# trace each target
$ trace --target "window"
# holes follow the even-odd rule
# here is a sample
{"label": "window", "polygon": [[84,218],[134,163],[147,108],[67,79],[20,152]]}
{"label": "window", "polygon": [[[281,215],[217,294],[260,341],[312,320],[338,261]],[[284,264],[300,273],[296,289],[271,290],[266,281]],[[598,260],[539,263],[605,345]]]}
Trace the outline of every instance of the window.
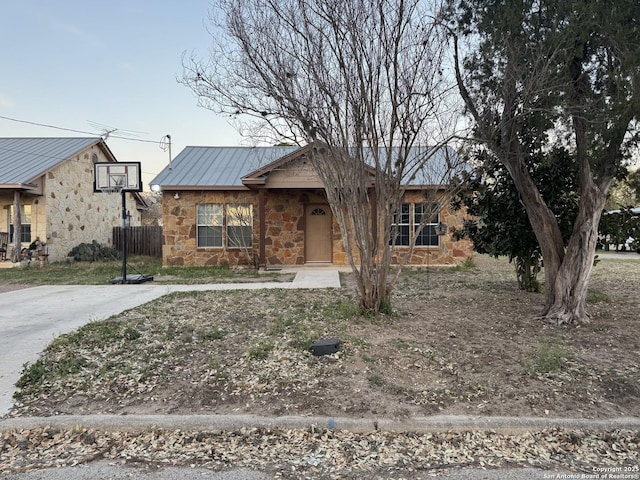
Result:
{"label": "window", "polygon": [[411,204],[403,203],[401,205],[400,212],[394,216],[391,233],[392,233],[390,244],[397,246],[408,246],[410,241],[410,210]]}
{"label": "window", "polygon": [[[414,232],[416,236],[415,246],[437,246],[439,242],[436,228],[439,223],[437,205],[415,204],[414,207]],[[430,215],[419,234],[417,231],[425,215]]]}
{"label": "window", "polygon": [[221,204],[199,204],[197,207],[197,247],[222,247],[223,209]]}
{"label": "window", "polygon": [[221,248],[226,244],[227,248],[240,248],[252,246],[253,226],[252,204],[198,204],[197,209],[197,247],[214,247]]}
{"label": "window", "polygon": [[232,248],[239,248],[250,247],[252,244],[252,226],[253,220],[252,205],[248,204],[231,204],[226,206],[226,223],[227,247]]}
{"label": "window", "polygon": [[[439,222],[437,210],[437,206],[424,204],[403,203],[398,214],[394,215],[391,233],[390,245],[399,246],[409,246],[413,236],[416,246],[438,246],[439,240],[436,229]],[[418,232],[419,227],[424,215],[431,215],[420,232]],[[435,211],[436,213],[430,214]]]}
{"label": "window", "polygon": [[[21,221],[21,237],[20,241],[23,243],[31,243],[31,205],[20,205]],[[14,209],[13,204],[10,209],[9,217],[10,231],[10,238],[13,242],[14,224],[13,226],[14,216]]]}

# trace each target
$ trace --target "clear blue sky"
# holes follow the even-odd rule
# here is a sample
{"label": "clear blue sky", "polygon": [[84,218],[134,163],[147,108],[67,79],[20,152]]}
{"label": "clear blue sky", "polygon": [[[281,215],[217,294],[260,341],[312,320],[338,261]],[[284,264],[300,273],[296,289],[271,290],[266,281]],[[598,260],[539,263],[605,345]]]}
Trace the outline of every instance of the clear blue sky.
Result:
{"label": "clear blue sky", "polygon": [[[166,133],[171,135],[174,158],[186,145],[239,145],[244,141],[226,119],[198,106],[192,92],[175,81],[182,71],[181,58],[183,52],[206,56],[211,38],[205,27],[208,22],[209,0],[3,0],[0,16],[0,116],[101,134],[101,130],[90,122],[122,130],[113,135],[124,135],[125,130],[142,132],[136,138],[158,142]],[[146,190],[150,181],[168,162],[168,155],[155,144],[109,138],[107,143],[119,161],[141,161]],[[18,123],[0,118],[0,137],[45,137],[84,136],[76,133]]]}

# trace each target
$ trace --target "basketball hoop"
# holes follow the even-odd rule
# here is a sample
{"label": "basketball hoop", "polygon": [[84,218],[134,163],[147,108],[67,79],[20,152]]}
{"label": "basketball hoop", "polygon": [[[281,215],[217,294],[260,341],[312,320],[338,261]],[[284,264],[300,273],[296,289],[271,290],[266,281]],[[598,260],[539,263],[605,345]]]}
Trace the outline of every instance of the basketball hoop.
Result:
{"label": "basketball hoop", "polygon": [[114,162],[96,162],[94,165],[94,192],[107,193],[107,194],[120,193],[122,198],[122,275],[112,280],[111,283],[117,283],[121,284],[132,283],[141,283],[147,281],[153,280],[153,277],[148,275],[127,275],[127,231],[129,216],[126,206],[126,201],[127,193],[134,192],[142,192],[141,167],[140,162],[128,162],[124,163]]}
{"label": "basketball hoop", "polygon": [[114,193],[120,193],[123,189],[121,185],[115,185],[111,186],[105,186],[97,189],[101,193],[113,194]]}

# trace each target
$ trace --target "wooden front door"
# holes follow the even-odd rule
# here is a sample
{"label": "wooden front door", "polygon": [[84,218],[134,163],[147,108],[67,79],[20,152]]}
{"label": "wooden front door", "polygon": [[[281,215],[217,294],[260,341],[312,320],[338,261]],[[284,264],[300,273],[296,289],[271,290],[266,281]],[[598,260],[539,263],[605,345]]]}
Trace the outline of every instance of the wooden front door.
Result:
{"label": "wooden front door", "polygon": [[320,205],[306,205],[305,220],[306,227],[305,236],[305,250],[306,262],[332,262],[332,237],[331,233],[332,219],[330,205],[322,204]]}

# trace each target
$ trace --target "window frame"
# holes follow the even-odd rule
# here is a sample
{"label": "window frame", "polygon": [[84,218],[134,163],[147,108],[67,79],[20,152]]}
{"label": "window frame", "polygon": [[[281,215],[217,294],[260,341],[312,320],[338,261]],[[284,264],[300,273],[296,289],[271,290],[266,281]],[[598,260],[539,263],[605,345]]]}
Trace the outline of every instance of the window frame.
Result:
{"label": "window frame", "polygon": [[[219,249],[234,250],[248,248],[253,248],[253,232],[254,223],[253,214],[254,207],[252,203],[196,203],[196,249]],[[244,208],[243,218],[235,220],[231,211],[235,208]],[[238,241],[236,234],[230,234],[231,229],[240,229],[242,241]],[[248,220],[248,224],[241,224],[244,219]],[[209,222],[208,216],[213,216]]]}
{"label": "window frame", "polygon": [[[196,248],[223,248],[223,238],[224,209],[223,204],[215,203],[202,203],[196,205]],[[213,216],[211,222],[202,222],[209,216]],[[212,239],[214,244],[204,244],[207,239]],[[201,231],[210,232],[210,234],[206,235],[201,234]],[[203,211],[209,207],[212,211]],[[220,209],[219,212],[214,211]],[[219,235],[215,233],[219,231]]]}
{"label": "window frame", "polygon": [[[413,219],[414,225],[415,247],[435,247],[439,246],[439,236],[436,229],[440,222],[440,210],[435,208],[437,204],[419,203],[414,204],[414,214]],[[422,220],[422,216],[432,210],[437,210],[433,215],[430,222],[424,224],[422,230],[418,233],[417,231]],[[423,243],[426,237],[428,243]],[[418,207],[420,207],[421,212],[418,212]],[[430,243],[434,241],[436,243]]]}
{"label": "window frame", "polygon": [[[426,210],[432,209],[435,204],[431,204],[423,202],[404,202],[400,204],[400,212],[395,214],[392,219],[391,228],[391,237],[388,244],[393,247],[409,247],[413,241],[414,248],[423,248],[438,247],[440,244],[440,237],[437,233],[436,229],[440,222],[440,209],[434,214],[431,222],[425,224],[418,234],[418,230],[422,216]],[[396,221],[400,215],[400,222]]]}

